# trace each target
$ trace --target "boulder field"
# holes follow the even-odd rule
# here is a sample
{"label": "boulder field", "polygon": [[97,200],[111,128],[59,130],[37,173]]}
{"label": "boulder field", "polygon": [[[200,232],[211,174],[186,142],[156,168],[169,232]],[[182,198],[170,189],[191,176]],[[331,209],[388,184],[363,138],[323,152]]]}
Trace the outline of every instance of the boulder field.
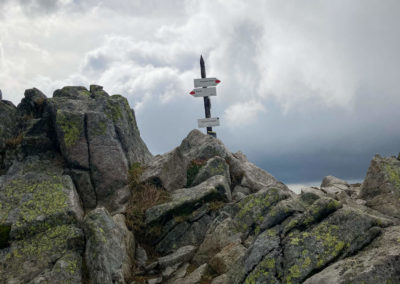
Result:
{"label": "boulder field", "polygon": [[135,114],[123,96],[107,94],[101,86],[91,85],[89,90],[83,87],[63,87],[48,98],[38,89],[26,90],[24,97],[17,107],[8,101],[0,100],[0,283],[149,283],[288,283],[400,283],[400,157],[374,157],[362,184],[351,184],[332,176],[324,177],[320,187],[303,188],[300,194],[296,194],[270,174],[250,163],[242,152],[231,153],[221,141],[196,130],[191,131],[178,147],[165,154],[153,156],[141,138],[136,122]]}

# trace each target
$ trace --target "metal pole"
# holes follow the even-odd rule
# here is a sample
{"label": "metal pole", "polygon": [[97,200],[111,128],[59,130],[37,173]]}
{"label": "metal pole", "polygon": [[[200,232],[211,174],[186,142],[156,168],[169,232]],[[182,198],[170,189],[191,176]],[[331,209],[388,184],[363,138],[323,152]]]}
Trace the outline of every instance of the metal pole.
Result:
{"label": "metal pole", "polygon": [[[211,111],[210,113],[211,106],[211,102],[209,97],[207,96],[204,97],[205,116],[206,118],[210,118],[211,116]],[[206,74],[205,65],[202,55],[201,55],[200,59],[201,77],[202,78],[206,78]],[[216,137],[216,134],[212,132],[212,127],[207,127],[207,134]],[[204,88],[206,88],[205,86]]]}

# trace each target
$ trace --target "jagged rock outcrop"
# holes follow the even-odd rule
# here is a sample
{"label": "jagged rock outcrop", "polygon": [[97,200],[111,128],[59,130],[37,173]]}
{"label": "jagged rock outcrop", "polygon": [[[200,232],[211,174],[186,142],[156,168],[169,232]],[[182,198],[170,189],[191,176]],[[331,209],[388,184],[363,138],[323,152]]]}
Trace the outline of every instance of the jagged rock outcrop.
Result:
{"label": "jagged rock outcrop", "polygon": [[[175,192],[184,196],[194,194],[197,190],[196,179],[209,181],[229,175],[231,181],[227,183],[235,199],[219,199],[224,202],[215,210],[210,210],[209,206],[214,200],[192,203],[198,206],[184,206],[187,210],[182,214],[184,199],[174,197],[173,200],[150,208],[146,211],[147,229],[158,233],[158,238],[150,238],[160,254],[170,253],[184,245],[193,245],[198,247],[189,264],[199,268],[196,273],[187,271],[185,263],[173,268],[174,273],[163,278],[161,270],[157,276],[170,283],[186,283],[185,279],[199,283],[206,280],[215,283],[316,283],[363,283],[372,283],[398,280],[400,268],[395,259],[400,257],[397,251],[400,247],[400,243],[392,241],[386,244],[394,253],[374,259],[372,256],[381,245],[385,252],[383,241],[388,233],[393,239],[399,221],[393,212],[384,212],[372,206],[364,199],[363,190],[365,182],[361,188],[359,184],[352,185],[333,176],[325,177],[320,188],[305,188],[300,195],[293,194],[267,173],[257,168],[246,160],[242,153],[231,154],[220,141],[208,137],[196,131],[192,131],[179,147],[164,155],[155,157],[145,171],[141,181],[161,185],[174,196]],[[190,243],[191,228],[200,211],[203,216],[210,216],[212,220],[203,224],[206,234],[199,234],[200,238]],[[388,166],[379,167],[378,171],[392,187],[397,188],[393,172],[400,170],[397,161],[392,160],[391,165],[396,169],[388,169]],[[390,273],[377,272],[382,265],[386,264]],[[218,164],[219,171],[207,169],[213,164]],[[355,262],[360,265],[354,268],[348,266],[349,262],[353,267]],[[343,275],[335,269],[347,272]],[[392,191],[392,198],[398,194]],[[182,169],[179,164],[187,165]],[[376,187],[377,192],[383,193]],[[360,275],[352,274],[357,271]]]}
{"label": "jagged rock outcrop", "polygon": [[37,89],[26,90],[24,98],[17,107],[6,101],[0,101],[0,283],[242,283],[400,283],[400,222],[399,217],[400,159],[375,156],[363,184],[351,184],[332,176],[325,177],[320,187],[304,188],[300,194],[295,194],[270,174],[250,163],[242,153],[231,153],[221,141],[196,130],[191,131],[178,147],[166,154],[153,157],[140,137],[133,111],[121,95],[110,96],[99,86],[92,85],[89,90],[83,87],[65,87],[55,92],[53,98],[48,98]]}
{"label": "jagged rock outcrop", "polygon": [[365,179],[360,190],[360,198],[361,198],[367,201],[366,205],[384,214],[398,218],[400,218],[400,161],[394,157],[381,157],[377,154],[372,160]]}
{"label": "jagged rock outcrop", "polygon": [[123,209],[129,196],[129,190],[127,186],[127,173],[130,166],[136,162],[145,163],[150,160],[151,155],[146,146],[141,139],[133,111],[125,98],[119,95],[110,96],[99,86],[91,86],[91,92],[83,87],[68,87],[55,91],[53,98],[48,103],[48,108],[56,133],[56,138],[62,154],[65,159],[79,191],[84,199],[88,199],[92,202],[85,203],[87,209],[93,208],[94,198],[96,198],[96,205],[105,207],[112,212]]}
{"label": "jagged rock outcrop", "polygon": [[118,95],[110,96],[99,86],[91,86],[90,91],[82,87],[66,87],[55,92],[53,98],[48,98],[38,89],[26,90],[24,97],[17,107],[8,101],[0,100],[0,283],[112,283],[125,283],[131,279],[136,245],[132,232],[127,229],[123,213],[130,194],[127,173],[130,166],[136,163],[146,163],[152,156],[140,137],[134,114],[125,98]]}

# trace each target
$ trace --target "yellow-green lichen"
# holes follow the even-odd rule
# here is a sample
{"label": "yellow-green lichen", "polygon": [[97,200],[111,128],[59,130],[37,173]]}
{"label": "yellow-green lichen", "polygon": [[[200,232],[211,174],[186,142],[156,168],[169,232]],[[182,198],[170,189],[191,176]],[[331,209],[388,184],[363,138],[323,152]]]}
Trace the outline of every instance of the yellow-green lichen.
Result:
{"label": "yellow-green lichen", "polygon": [[56,124],[61,128],[63,136],[64,143],[66,147],[70,147],[74,145],[75,145],[76,141],[83,135],[83,119],[80,118],[79,115],[70,113],[68,115],[64,112],[60,110],[57,111],[56,120]]}
{"label": "yellow-green lichen", "polygon": [[269,277],[273,277],[274,272],[276,263],[274,258],[273,258],[266,256],[257,266],[248,276],[245,281],[246,284],[255,283],[257,283],[257,280],[260,280],[261,277],[263,281],[264,280],[269,279]]}
{"label": "yellow-green lichen", "polygon": [[[57,219],[58,218],[63,218],[60,216],[68,205],[68,196],[63,190],[62,178],[57,176],[51,177],[44,177],[40,180],[31,180],[22,178],[14,179],[4,186],[3,191],[8,206],[0,208],[0,221],[4,222],[8,215],[12,205],[19,208],[17,220],[14,225],[16,230],[22,229],[21,233],[33,233],[44,230],[49,228],[49,224],[46,224],[49,218]],[[66,220],[59,220],[58,224],[65,221]],[[53,223],[57,223],[56,220],[52,220]]]}
{"label": "yellow-green lichen", "polygon": [[70,225],[63,225],[50,228],[46,231],[37,234],[30,238],[15,242],[10,252],[6,255],[6,259],[11,262],[14,259],[26,259],[24,260],[34,259],[40,261],[47,257],[51,257],[55,254],[62,254],[66,252],[68,248],[68,240],[72,238],[79,238],[76,228]]}
{"label": "yellow-green lichen", "polygon": [[395,167],[389,164],[385,164],[385,169],[390,181],[396,188],[400,190],[400,167]]}
{"label": "yellow-green lichen", "polygon": [[300,267],[299,269],[298,265],[294,265],[289,268],[289,273],[286,277],[286,283],[288,284],[292,283],[292,280],[295,279],[299,279],[301,276]]}

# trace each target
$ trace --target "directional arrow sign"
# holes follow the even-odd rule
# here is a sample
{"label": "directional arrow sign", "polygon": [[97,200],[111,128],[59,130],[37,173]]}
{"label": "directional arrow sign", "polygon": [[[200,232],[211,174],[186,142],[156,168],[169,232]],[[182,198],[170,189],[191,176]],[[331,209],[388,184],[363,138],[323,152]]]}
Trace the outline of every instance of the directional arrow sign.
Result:
{"label": "directional arrow sign", "polygon": [[216,89],[215,87],[211,87],[209,88],[196,88],[189,93],[195,97],[215,96],[216,96]]}
{"label": "directional arrow sign", "polygon": [[198,119],[198,127],[200,128],[209,127],[218,126],[220,125],[218,116],[217,118],[210,118]]}
{"label": "directional arrow sign", "polygon": [[194,86],[195,88],[206,87],[217,86],[221,81],[216,78],[203,78],[199,79],[194,79]]}

